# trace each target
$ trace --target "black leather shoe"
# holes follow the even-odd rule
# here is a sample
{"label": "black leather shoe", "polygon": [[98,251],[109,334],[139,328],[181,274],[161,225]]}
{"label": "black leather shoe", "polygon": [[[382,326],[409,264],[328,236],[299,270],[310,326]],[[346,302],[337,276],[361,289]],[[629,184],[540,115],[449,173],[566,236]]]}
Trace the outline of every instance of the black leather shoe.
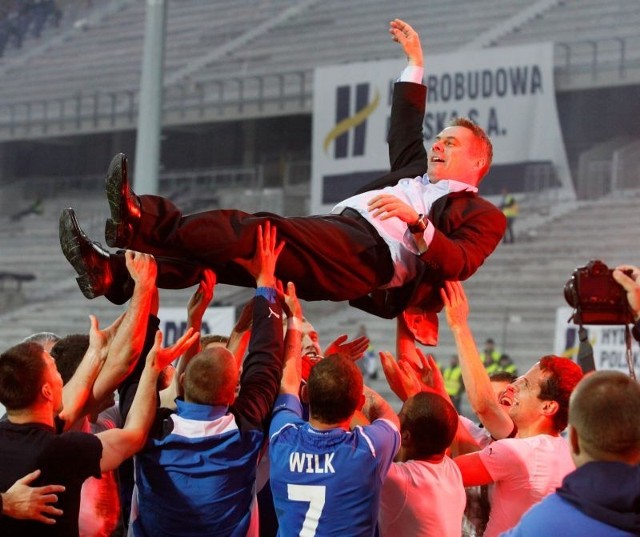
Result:
{"label": "black leather shoe", "polygon": [[128,181],[127,164],[127,157],[120,152],[111,161],[107,174],[105,187],[110,208],[111,218],[107,219],[105,229],[105,238],[107,245],[114,247],[125,248],[129,247],[138,226],[141,214],[139,202],[135,194],[131,189]]}
{"label": "black leather shoe", "polygon": [[79,275],[76,279],[81,290],[85,297],[90,299],[103,295],[108,292],[113,280],[110,264],[110,254],[98,244],[91,241],[79,226],[75,213],[70,207],[62,211],[59,222],[59,237],[62,250],[66,258]]}

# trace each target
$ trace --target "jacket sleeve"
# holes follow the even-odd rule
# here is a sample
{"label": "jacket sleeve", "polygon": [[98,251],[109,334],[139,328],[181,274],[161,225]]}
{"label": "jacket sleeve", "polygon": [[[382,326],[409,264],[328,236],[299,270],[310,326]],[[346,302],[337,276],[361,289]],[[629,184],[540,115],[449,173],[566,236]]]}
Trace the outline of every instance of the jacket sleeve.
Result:
{"label": "jacket sleeve", "polygon": [[394,185],[402,178],[421,176],[426,172],[427,164],[427,159],[422,130],[425,111],[427,90],[425,85],[408,82],[397,82],[394,87],[388,142],[391,172],[361,187],[357,193],[378,189]]}
{"label": "jacket sleeve", "polygon": [[253,315],[253,327],[247,356],[244,361],[240,384],[240,392],[230,410],[242,420],[246,420],[250,425],[266,429],[272,408],[279,390],[282,373],[283,349],[283,329],[281,305],[275,300],[270,300],[259,293],[264,288],[259,288],[255,299]]}
{"label": "jacket sleeve", "polygon": [[451,231],[446,233],[436,227],[433,238],[426,252],[420,256],[429,272],[433,271],[442,280],[465,280],[475,273],[485,260],[494,250],[503,236],[506,225],[506,219],[500,210],[487,201],[480,198],[466,199],[460,197],[459,202],[460,210],[451,225]]}

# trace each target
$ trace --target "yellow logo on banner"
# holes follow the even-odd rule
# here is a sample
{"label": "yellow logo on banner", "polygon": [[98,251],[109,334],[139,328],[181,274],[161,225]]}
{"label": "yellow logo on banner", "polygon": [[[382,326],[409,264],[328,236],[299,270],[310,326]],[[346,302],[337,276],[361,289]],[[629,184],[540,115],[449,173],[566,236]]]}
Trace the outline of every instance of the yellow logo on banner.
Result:
{"label": "yellow logo on banner", "polygon": [[380,98],[379,92],[377,90],[374,99],[365,107],[361,109],[358,113],[339,122],[327,135],[324,140],[323,147],[326,154],[330,145],[337,137],[356,127],[362,123],[375,111],[379,104]]}

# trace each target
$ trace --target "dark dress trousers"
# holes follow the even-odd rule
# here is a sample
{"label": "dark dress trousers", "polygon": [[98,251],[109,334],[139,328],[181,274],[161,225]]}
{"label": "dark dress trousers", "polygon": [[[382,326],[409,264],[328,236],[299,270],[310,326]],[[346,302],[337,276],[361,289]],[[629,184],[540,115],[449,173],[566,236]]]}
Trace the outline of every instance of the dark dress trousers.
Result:
{"label": "dark dress trousers", "polygon": [[[219,283],[247,286],[254,285],[253,279],[232,259],[253,256],[256,242],[256,227],[268,220],[277,227],[278,236],[286,245],[277,263],[276,276],[283,281],[294,281],[299,297],[308,300],[350,301],[352,305],[379,316],[393,318],[408,306],[418,306],[435,311],[441,308],[438,290],[444,280],[463,280],[471,276],[498,244],[504,233],[505,219],[501,210],[473,193],[453,193],[435,202],[429,216],[436,229],[432,243],[423,255],[419,276],[399,288],[379,290],[393,276],[393,266],[387,246],[372,226],[364,218],[352,214],[299,217],[284,217],[268,213],[250,214],[235,210],[215,210],[185,216],[167,199],[155,196],[140,196],[142,215],[139,227],[130,248],[155,255],[158,259],[158,286],[168,288],[182,288],[197,284],[202,266],[216,270]],[[389,136],[391,172],[366,186],[363,190],[372,190],[396,184],[399,179],[425,174],[427,158],[422,135],[422,123],[425,111],[426,87],[419,84],[400,82],[395,84]],[[116,288],[106,296],[119,303],[124,298]],[[121,261],[117,264],[116,277],[126,277],[126,269]]]}

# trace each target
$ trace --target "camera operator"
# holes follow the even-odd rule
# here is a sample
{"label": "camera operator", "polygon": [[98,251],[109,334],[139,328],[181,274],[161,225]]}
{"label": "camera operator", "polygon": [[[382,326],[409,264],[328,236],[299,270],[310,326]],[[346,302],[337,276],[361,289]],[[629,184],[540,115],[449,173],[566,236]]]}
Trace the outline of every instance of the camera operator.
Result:
{"label": "camera operator", "polygon": [[624,289],[627,293],[626,296],[633,318],[635,324],[632,333],[635,339],[640,342],[640,268],[630,265],[620,265],[613,271],[612,276]]}

